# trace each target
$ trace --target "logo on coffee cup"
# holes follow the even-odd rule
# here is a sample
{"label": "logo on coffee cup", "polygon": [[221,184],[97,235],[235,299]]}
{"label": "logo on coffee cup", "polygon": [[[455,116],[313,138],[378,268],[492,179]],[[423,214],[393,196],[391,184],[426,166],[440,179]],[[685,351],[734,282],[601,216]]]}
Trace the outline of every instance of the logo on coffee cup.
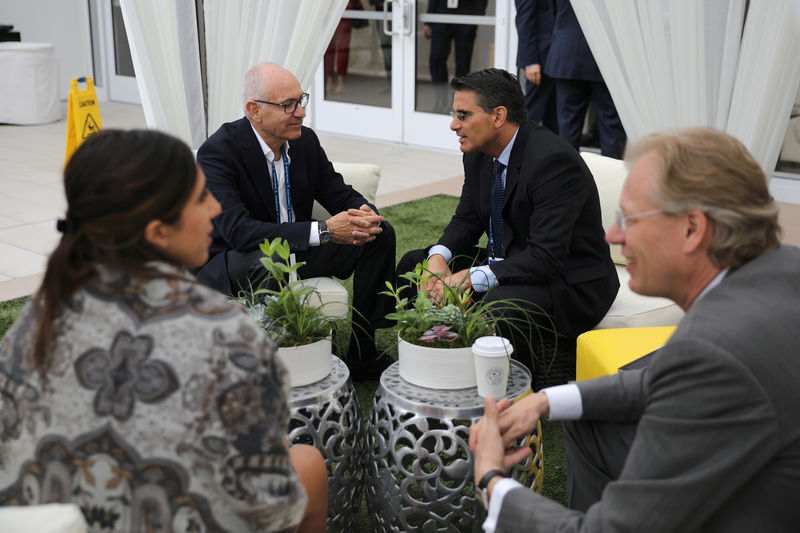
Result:
{"label": "logo on coffee cup", "polygon": [[491,367],[486,372],[486,378],[488,382],[492,385],[499,385],[504,377],[504,372],[502,368],[496,367]]}

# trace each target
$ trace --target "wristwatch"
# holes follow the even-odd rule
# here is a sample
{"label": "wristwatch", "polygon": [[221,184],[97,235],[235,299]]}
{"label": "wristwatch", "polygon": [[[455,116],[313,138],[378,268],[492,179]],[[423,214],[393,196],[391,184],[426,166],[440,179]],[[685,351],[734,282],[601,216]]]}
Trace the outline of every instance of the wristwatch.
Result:
{"label": "wristwatch", "polygon": [[484,507],[488,511],[489,506],[488,487],[489,482],[497,476],[506,477],[506,474],[500,470],[492,469],[484,474],[477,484],[475,493],[478,500]]}
{"label": "wristwatch", "polygon": [[326,244],[330,242],[332,238],[332,234],[328,229],[327,225],[325,221],[318,221],[319,241],[320,245]]}

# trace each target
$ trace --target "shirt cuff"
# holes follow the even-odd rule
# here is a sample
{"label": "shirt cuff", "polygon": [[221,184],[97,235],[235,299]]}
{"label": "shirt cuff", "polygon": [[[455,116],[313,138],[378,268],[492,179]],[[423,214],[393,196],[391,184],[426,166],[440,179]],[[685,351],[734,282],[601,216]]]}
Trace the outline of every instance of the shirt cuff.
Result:
{"label": "shirt cuff", "polygon": [[575,383],[568,384],[545,388],[540,391],[547,395],[549,404],[549,420],[577,420],[581,418],[582,414],[582,400],[579,388]]}
{"label": "shirt cuff", "polygon": [[477,292],[485,292],[499,285],[496,277],[488,265],[483,265],[476,267],[470,267],[470,276],[472,288]]}
{"label": "shirt cuff", "polygon": [[435,245],[430,248],[427,259],[429,259],[434,255],[439,254],[443,256],[446,263],[449,263],[452,258],[452,253],[446,246],[440,245]]}
{"label": "shirt cuff", "polygon": [[319,226],[317,221],[312,221],[310,225],[310,229],[309,240],[308,242],[309,246],[319,246],[320,242],[319,241]]}
{"label": "shirt cuff", "polygon": [[485,533],[494,533],[502,506],[503,499],[511,490],[524,487],[518,482],[511,478],[503,478],[494,485],[489,503],[489,507],[487,517],[483,523],[483,529]]}

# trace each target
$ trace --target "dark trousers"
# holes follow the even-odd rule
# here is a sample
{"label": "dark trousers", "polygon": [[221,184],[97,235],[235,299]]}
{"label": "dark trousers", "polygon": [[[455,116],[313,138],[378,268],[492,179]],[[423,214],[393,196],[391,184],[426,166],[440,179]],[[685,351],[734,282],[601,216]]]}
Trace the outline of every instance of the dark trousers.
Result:
{"label": "dark trousers", "polygon": [[528,120],[536,124],[540,124],[549,129],[554,133],[558,134],[558,121],[556,95],[556,87],[555,80],[546,75],[542,74],[540,85],[535,85],[526,79],[526,84],[525,97],[528,114]]}
{"label": "dark trousers", "polygon": [[443,110],[438,108],[447,107],[450,103],[448,97],[448,87],[449,77],[447,63],[452,42],[455,47],[455,76],[459,77],[467,74],[470,70],[475,38],[477,31],[477,25],[450,24],[434,23],[431,25],[431,46],[429,60],[431,77],[434,87],[437,111]]}
{"label": "dark trousers", "polygon": [[[513,358],[521,362],[531,369],[535,366],[534,359],[539,351],[540,346],[535,324],[550,328],[549,317],[542,317],[541,311],[551,314],[553,310],[550,288],[543,284],[533,284],[529,285],[499,285],[484,293],[475,292],[475,297],[480,298],[487,302],[502,300],[513,300],[519,309],[498,308],[497,312],[500,312],[510,320],[498,323],[498,334],[509,339],[514,347]],[[454,257],[450,264],[450,268],[454,272],[488,263],[486,248],[475,247],[470,255]],[[427,258],[429,249],[413,250],[405,254],[397,265],[397,287],[408,283],[400,275],[413,270],[415,266]],[[407,296],[412,297],[411,291],[405,291]]]}
{"label": "dark trousers", "polygon": [[595,108],[602,155],[621,159],[624,153],[627,137],[608,89],[604,82],[593,82],[581,80],[565,79],[557,78],[556,83],[556,95],[558,119],[558,132],[560,137],[579,150],[581,135],[588,103],[591,100]]}
{"label": "dark trousers", "polygon": [[580,421],[563,421],[567,472],[568,505],[571,509],[586,512],[590,506],[600,500],[605,487],[609,482],[619,478],[636,433],[637,423],[631,422],[600,422]]}
{"label": "dark trousers", "polygon": [[[387,296],[378,294],[386,289],[385,283],[394,281],[394,271],[396,242],[394,230],[385,220],[382,224],[383,232],[373,241],[361,246],[342,245],[333,243],[310,248],[305,252],[296,254],[296,262],[305,261],[306,265],[297,270],[301,279],[323,276],[346,278],[353,274],[353,307],[352,318],[354,339],[361,348],[360,352],[367,361],[378,356],[374,348],[374,331],[378,328],[391,327],[392,323],[384,316],[394,310],[394,300]],[[263,255],[259,250],[243,253],[230,250],[227,259],[228,273],[235,293],[239,287],[257,288],[267,282],[268,273],[259,260]]]}

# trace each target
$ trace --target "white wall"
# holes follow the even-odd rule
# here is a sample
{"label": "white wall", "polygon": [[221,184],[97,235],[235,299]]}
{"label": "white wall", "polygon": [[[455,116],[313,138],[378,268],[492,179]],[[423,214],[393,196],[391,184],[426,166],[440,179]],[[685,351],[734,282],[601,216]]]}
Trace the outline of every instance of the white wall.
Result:
{"label": "white wall", "polygon": [[73,78],[92,75],[92,67],[90,43],[90,33],[87,0],[0,0],[0,23],[13,25],[15,31],[19,31],[23,42],[45,42],[54,44],[56,57],[59,64],[59,86],[61,98],[66,99],[70,88],[69,82]]}

